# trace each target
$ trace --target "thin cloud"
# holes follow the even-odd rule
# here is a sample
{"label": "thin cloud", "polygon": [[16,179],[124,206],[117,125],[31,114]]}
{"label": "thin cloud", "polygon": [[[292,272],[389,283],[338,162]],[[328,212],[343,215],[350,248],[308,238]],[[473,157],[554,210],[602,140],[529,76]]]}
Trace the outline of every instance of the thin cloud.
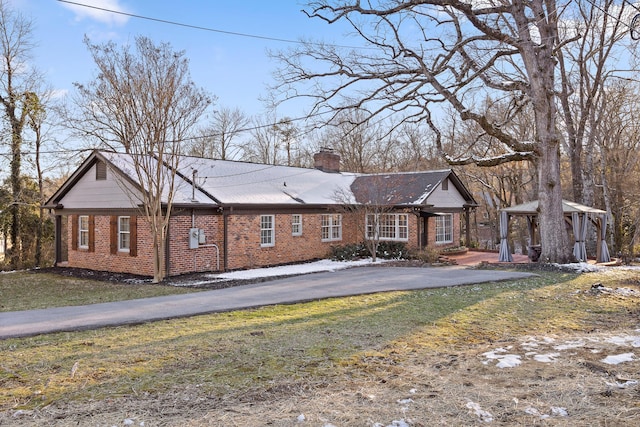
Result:
{"label": "thin cloud", "polygon": [[61,3],[63,7],[64,7],[75,13],[75,20],[80,21],[88,19],[111,25],[121,26],[127,23],[130,18],[129,16],[107,12],[96,8],[107,9],[126,13],[130,13],[129,10],[120,4],[120,0],[82,0],[81,3],[92,7],[85,7],[73,4],[65,3]]}

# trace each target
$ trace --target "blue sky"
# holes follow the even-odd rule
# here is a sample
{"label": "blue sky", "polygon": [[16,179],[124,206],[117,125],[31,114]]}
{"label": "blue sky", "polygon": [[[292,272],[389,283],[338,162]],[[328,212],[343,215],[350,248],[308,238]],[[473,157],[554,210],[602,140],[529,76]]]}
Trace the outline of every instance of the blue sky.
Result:
{"label": "blue sky", "polygon": [[[108,13],[89,8],[76,6],[54,0],[9,0],[12,7],[34,22],[34,39],[37,45],[32,59],[55,90],[63,93],[73,90],[73,82],[87,83],[94,77],[95,67],[83,42],[85,34],[94,44],[111,40],[119,44],[130,42],[138,35],[147,36],[157,42],[169,42],[175,50],[185,50],[190,62],[191,75],[196,84],[217,96],[217,106],[237,107],[250,115],[263,113],[263,105],[258,98],[266,94],[266,85],[273,82],[271,74],[277,66],[266,54],[266,49],[285,49],[292,44],[201,30]],[[301,11],[304,3],[294,0],[241,0],[187,0],[183,1],[147,0],[72,0],[75,2],[118,11],[218,30],[288,40],[297,40],[301,37],[319,39],[329,43],[344,44],[344,28],[307,18]],[[297,104],[282,107],[278,111],[278,116],[300,117],[305,106]]]}

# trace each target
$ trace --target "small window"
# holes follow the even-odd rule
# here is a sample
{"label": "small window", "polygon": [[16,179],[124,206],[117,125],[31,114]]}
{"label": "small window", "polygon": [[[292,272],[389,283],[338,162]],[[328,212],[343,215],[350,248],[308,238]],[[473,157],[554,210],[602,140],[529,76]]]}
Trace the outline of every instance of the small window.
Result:
{"label": "small window", "polygon": [[448,191],[449,181],[448,179],[444,179],[446,180],[442,181],[442,191]]}
{"label": "small window", "polygon": [[107,178],[107,168],[105,163],[99,160],[96,164],[96,180],[106,180]]}
{"label": "small window", "polygon": [[321,217],[321,241],[337,241],[342,240],[342,225],[341,221],[342,217],[340,214],[323,214]]}
{"label": "small window", "polygon": [[260,245],[263,247],[267,247],[274,246],[275,240],[274,215],[262,215],[260,218]]}
{"label": "small window", "polygon": [[129,252],[130,248],[131,227],[130,226],[130,217],[118,217],[118,251],[125,252]]}
{"label": "small window", "polygon": [[85,215],[78,216],[78,247],[84,249],[89,249],[89,216]]}
{"label": "small window", "polygon": [[436,243],[453,243],[453,214],[442,214],[436,218]]}
{"label": "small window", "polygon": [[293,214],[291,217],[292,235],[295,236],[301,236],[302,234],[302,215],[298,214]]}

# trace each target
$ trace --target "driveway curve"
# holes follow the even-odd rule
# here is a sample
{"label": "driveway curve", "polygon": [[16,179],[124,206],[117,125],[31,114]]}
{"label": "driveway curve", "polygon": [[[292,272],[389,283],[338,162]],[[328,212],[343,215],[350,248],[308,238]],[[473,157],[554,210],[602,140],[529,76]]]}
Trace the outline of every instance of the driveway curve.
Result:
{"label": "driveway curve", "polygon": [[186,294],[78,306],[0,313],[0,339],[29,336],[55,332],[84,330],[112,326],[143,323],[152,321],[280,304],[288,304],[335,297],[340,297],[373,293],[457,286],[496,281],[511,280],[530,277],[535,274],[513,271],[477,270],[460,267],[417,268],[412,267],[360,267],[332,272],[322,272],[227,288]]}

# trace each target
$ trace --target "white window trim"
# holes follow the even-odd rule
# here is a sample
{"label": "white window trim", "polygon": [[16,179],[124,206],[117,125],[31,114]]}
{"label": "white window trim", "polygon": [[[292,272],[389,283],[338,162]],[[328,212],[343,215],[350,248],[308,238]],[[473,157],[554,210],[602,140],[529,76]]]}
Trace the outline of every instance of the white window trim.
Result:
{"label": "white window trim", "polygon": [[[260,215],[260,247],[271,247],[275,246],[275,215]],[[263,231],[269,231],[269,238],[270,242],[263,243]],[[264,228],[263,218],[266,218],[269,217],[271,226],[270,228]]]}
{"label": "white window trim", "polygon": [[[377,217],[377,230],[374,230],[379,241],[403,241],[405,242],[409,240],[409,236],[408,229],[409,227],[408,214],[404,213],[386,213],[382,214],[366,214],[365,234],[367,239],[371,239],[369,231],[370,225],[370,217],[374,216]],[[380,229],[381,225],[381,217],[385,216],[394,218],[393,231],[394,237],[383,237]],[[400,232],[401,228],[404,228],[406,232],[406,237],[400,237],[401,233]],[[405,221],[405,226],[400,225],[400,217],[404,217]]]}
{"label": "white window trim", "polygon": [[[130,252],[131,240],[131,216],[118,216],[118,252]],[[129,231],[123,231],[122,226],[122,219],[129,219]],[[128,241],[129,245],[128,247],[122,247],[122,238],[124,234],[127,234],[129,237]]]}
{"label": "white window trim", "polygon": [[[303,232],[302,214],[292,214],[291,218],[292,230],[292,236],[301,236]],[[297,230],[296,232],[296,228],[297,226]]]}
{"label": "white window trim", "polygon": [[[453,214],[440,214],[436,219],[436,244],[444,244],[453,243],[453,233],[454,229],[453,224]],[[444,218],[450,218],[450,230],[449,228],[450,239],[444,240],[438,240],[442,237],[446,237],[446,226],[444,232],[445,233],[438,233],[439,230],[438,223],[440,220],[444,220]]]}
{"label": "white window trim", "polygon": [[[321,214],[321,242],[342,241],[342,214]],[[326,238],[323,237],[324,233],[323,232],[326,228],[328,231],[328,237]],[[325,219],[327,219],[327,225],[325,225]],[[337,231],[337,236],[335,235],[334,231]]]}
{"label": "white window trim", "polygon": [[[89,249],[89,215],[79,215],[78,218],[78,248],[83,249]],[[83,244],[83,234],[87,235],[86,236],[86,244]],[[86,228],[83,228],[83,219],[87,220],[86,221]]]}

